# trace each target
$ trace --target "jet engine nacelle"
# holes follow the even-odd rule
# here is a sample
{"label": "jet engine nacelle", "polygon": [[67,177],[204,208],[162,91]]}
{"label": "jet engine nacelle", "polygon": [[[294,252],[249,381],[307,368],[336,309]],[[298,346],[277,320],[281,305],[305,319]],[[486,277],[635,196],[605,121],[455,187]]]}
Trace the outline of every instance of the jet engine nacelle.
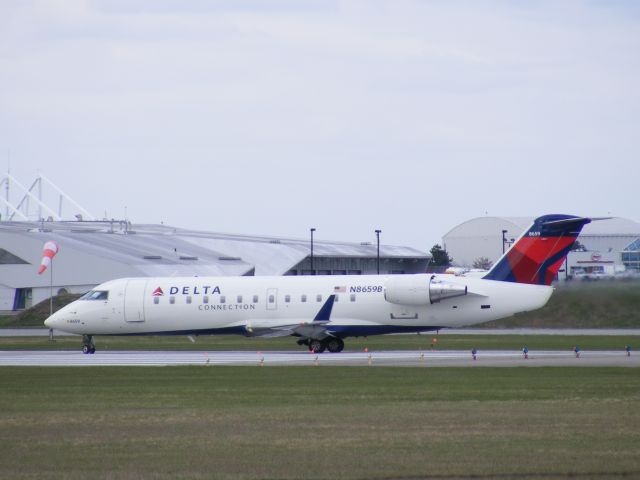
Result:
{"label": "jet engine nacelle", "polygon": [[435,276],[431,277],[428,282],[424,281],[424,276],[402,275],[390,278],[386,283],[384,293],[385,300],[393,304],[408,305],[426,305],[436,303],[444,299],[467,295],[467,287],[465,286],[435,280]]}

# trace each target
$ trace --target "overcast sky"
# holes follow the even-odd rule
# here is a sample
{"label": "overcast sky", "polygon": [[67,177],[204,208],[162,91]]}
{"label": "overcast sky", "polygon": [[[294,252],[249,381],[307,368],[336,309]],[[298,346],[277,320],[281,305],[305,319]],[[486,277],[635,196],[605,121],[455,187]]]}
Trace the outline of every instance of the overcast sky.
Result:
{"label": "overcast sky", "polygon": [[27,184],[41,171],[97,217],[127,217],[135,223],[148,222],[225,232],[307,237],[309,226],[317,228],[316,239],[372,241],[374,228],[383,229],[382,242],[428,249],[450,229],[464,220],[483,215],[535,216],[547,213],[624,216],[640,221],[640,1],[437,1],[157,0],[53,1],[1,0],[0,11],[0,171],[5,172],[9,154],[12,174]]}

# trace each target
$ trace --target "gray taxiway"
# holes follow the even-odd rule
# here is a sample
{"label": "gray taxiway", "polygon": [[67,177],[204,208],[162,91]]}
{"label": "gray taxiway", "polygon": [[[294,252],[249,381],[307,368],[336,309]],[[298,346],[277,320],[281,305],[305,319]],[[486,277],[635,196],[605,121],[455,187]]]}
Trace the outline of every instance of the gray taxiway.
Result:
{"label": "gray taxiway", "polygon": [[271,351],[267,352],[223,351],[205,352],[197,351],[99,351],[92,355],[86,355],[78,351],[0,351],[0,366],[167,366],[190,365],[212,366],[219,365],[269,366],[291,366],[295,365],[318,366],[363,366],[464,367],[511,367],[574,366],[582,367],[611,366],[640,367],[640,355],[632,353],[629,357],[624,351],[582,351],[578,358],[573,351],[531,351],[528,359],[523,358],[523,353],[518,351],[479,350],[475,361],[469,351],[391,351],[351,352],[314,354],[301,351]]}

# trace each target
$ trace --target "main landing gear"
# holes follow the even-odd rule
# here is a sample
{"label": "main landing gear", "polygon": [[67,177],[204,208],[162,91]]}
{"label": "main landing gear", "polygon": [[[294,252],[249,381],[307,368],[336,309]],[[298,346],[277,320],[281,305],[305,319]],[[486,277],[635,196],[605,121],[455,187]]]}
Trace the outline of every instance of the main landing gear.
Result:
{"label": "main landing gear", "polygon": [[300,345],[307,345],[310,352],[317,353],[322,353],[326,350],[332,353],[336,353],[341,352],[344,348],[344,343],[341,338],[333,337],[328,337],[322,340],[316,339],[311,339],[299,340],[298,343]]}
{"label": "main landing gear", "polygon": [[93,342],[92,335],[83,335],[83,341],[82,352],[85,354],[94,354],[96,350],[95,346]]}

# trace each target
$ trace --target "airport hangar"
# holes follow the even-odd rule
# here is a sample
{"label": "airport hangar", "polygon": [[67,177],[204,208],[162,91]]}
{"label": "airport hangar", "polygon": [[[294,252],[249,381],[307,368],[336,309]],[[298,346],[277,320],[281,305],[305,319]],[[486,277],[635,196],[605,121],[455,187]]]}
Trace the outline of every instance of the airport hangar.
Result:
{"label": "airport hangar", "polygon": [[[610,219],[594,221],[583,228],[578,241],[585,247],[585,251],[572,251],[567,258],[568,275],[603,274],[609,276],[624,274],[640,275],[640,223],[625,218],[615,217]],[[486,216],[471,219],[456,226],[443,236],[443,247],[453,259],[454,266],[471,267],[478,258],[485,257],[494,262],[503,254],[503,248],[508,249],[515,240],[533,223],[534,217],[502,217]],[[562,273],[559,278],[564,279]]]}
{"label": "airport hangar", "polygon": [[[0,311],[15,311],[30,307],[50,297],[50,293],[82,293],[101,283],[115,278],[153,276],[200,276],[373,274],[377,272],[377,245],[369,242],[355,243],[313,240],[313,268],[311,261],[310,240],[226,234],[183,229],[162,225],[145,225],[113,220],[109,221],[40,221],[0,222]],[[380,245],[380,274],[425,273],[431,256],[427,253],[408,247]],[[61,248],[53,261],[52,290],[50,271],[37,275],[45,241],[56,241]]]}

